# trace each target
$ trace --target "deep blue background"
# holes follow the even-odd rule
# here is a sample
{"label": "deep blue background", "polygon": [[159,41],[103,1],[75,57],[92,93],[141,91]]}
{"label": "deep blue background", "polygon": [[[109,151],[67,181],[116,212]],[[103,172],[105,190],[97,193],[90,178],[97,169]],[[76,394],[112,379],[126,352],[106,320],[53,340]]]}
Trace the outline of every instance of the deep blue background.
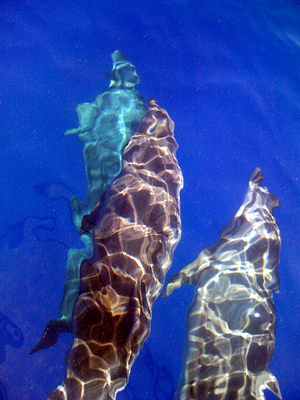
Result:
{"label": "deep blue background", "polygon": [[[242,201],[250,173],[258,165],[265,175],[265,185],[281,199],[282,207],[276,214],[282,233],[282,254],[280,266],[281,290],[275,297],[278,314],[276,350],[270,368],[279,380],[284,400],[300,400],[299,368],[300,358],[299,312],[300,294],[299,244],[300,144],[299,136],[300,72],[300,7],[298,1],[219,1],[209,0],[163,1],[102,0],[96,1],[1,1],[0,8],[0,173],[0,255],[0,311],[10,317],[24,332],[25,342],[21,349],[6,348],[6,361],[0,365],[0,380],[5,384],[10,400],[44,400],[49,391],[61,383],[64,373],[64,358],[72,337],[65,335],[55,347],[32,356],[26,354],[38,338],[46,321],[57,315],[63,287],[66,260],[68,248],[81,244],[72,223],[69,199],[72,191],[83,199],[87,190],[81,146],[76,137],[63,137],[64,130],[79,126],[74,108],[81,102],[90,102],[107,87],[106,75],[111,69],[111,52],[120,49],[136,67],[141,79],[138,89],[145,98],[155,97],[161,106],[167,109],[176,124],[175,133],[179,143],[178,158],[184,174],[185,187],[182,193],[183,234],[169,276],[196,257],[203,248],[216,240],[222,228],[236,212]],[[171,400],[180,370],[185,326],[185,312],[192,298],[193,288],[183,288],[168,298],[158,299],[154,308],[152,332],[132,371],[130,382],[126,390],[118,395],[119,400],[138,399]]]}

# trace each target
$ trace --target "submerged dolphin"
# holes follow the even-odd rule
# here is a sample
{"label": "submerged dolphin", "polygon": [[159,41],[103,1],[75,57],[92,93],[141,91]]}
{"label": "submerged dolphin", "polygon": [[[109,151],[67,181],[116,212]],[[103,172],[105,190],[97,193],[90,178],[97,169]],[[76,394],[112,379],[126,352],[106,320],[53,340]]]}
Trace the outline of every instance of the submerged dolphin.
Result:
{"label": "submerged dolphin", "polygon": [[82,261],[80,272],[80,291],[73,311],[73,324],[74,342],[67,356],[67,369],[65,382],[49,395],[49,400],[111,400],[116,398],[116,394],[126,386],[133,363],[150,332],[153,303],[159,295],[172,260],[174,250],[180,240],[181,230],[180,207],[180,191],[183,185],[182,174],[175,155],[177,146],[173,133],[174,124],[165,110],[161,109],[154,100],[150,100],[148,111],[139,129],[132,137],[124,152],[123,161],[123,170],[106,193],[106,201],[102,201],[91,214],[83,219],[82,232],[92,228],[94,244],[94,253],[92,259]]}
{"label": "submerged dolphin", "polygon": [[[65,134],[77,134],[83,145],[83,155],[88,183],[87,200],[85,204],[74,195],[71,200],[74,224],[79,230],[83,215],[91,212],[98,202],[106,189],[121,171],[123,150],[132,135],[140,124],[143,117],[147,113],[147,108],[143,98],[134,87],[140,82],[134,65],[126,59],[120,51],[116,51],[112,54],[113,64],[109,88],[103,93],[99,95],[93,103],[83,103],[78,105],[76,110],[80,124],[79,128],[68,130]],[[79,270],[82,260],[92,257],[93,251],[93,240],[91,234],[87,233],[81,236],[86,248],[71,248],[68,254],[66,278],[63,297],[59,311],[60,317],[51,320],[47,323],[41,338],[29,353],[32,354],[41,349],[54,345],[57,341],[59,334],[71,331],[71,319],[74,305],[79,289]]]}
{"label": "submerged dolphin", "polygon": [[187,284],[196,284],[194,299],[187,313],[187,332],[184,355],[184,363],[176,397],[181,400],[265,400],[264,389],[269,389],[281,399],[279,384],[268,368],[274,350],[276,313],[273,301],[273,292],[278,292],[279,288],[278,266],[281,246],[280,231],[272,212],[274,207],[279,207],[279,200],[266,189],[259,186],[264,177],[258,167],[251,175],[247,194],[241,207],[231,222],[223,230],[218,241],[214,245],[203,250],[195,261],[188,265],[170,279],[165,294],[169,295],[173,290]]}

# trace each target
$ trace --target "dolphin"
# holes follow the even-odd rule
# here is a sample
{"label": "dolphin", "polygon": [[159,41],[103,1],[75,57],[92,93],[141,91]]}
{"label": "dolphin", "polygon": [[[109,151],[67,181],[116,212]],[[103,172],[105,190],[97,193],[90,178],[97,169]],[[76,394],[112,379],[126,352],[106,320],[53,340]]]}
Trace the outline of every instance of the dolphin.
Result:
{"label": "dolphin", "polygon": [[[140,81],[134,65],[128,61],[122,52],[117,50],[112,54],[113,66],[110,76],[110,84],[106,91],[98,95],[95,101],[91,103],[80,103],[76,109],[79,121],[79,128],[67,130],[64,135],[78,135],[79,140],[83,143],[83,155],[88,185],[86,202],[79,200],[77,196],[72,196],[71,201],[74,225],[80,230],[82,217],[86,214],[90,213],[100,200],[102,195],[122,169],[122,153],[130,138],[140,124],[147,111],[147,107],[144,100],[135,87]],[[90,233],[86,232],[81,238],[84,244],[84,248],[71,248],[68,253],[65,284],[63,296],[59,310],[60,317],[52,319],[46,324],[43,334],[37,344],[28,352],[32,354],[42,349],[53,346],[57,341],[60,334],[66,332],[72,332],[72,325],[71,321],[74,304],[78,294],[80,277],[79,272],[81,262],[85,259],[92,257],[93,251],[93,239]]]}
{"label": "dolphin", "polygon": [[273,209],[280,206],[279,200],[266,189],[260,186],[263,176],[259,168],[256,168],[250,178],[248,190],[242,205],[232,220],[223,230],[217,242],[203,250],[195,260],[170,279],[164,294],[169,295],[176,289],[186,284],[195,284],[195,294],[187,313],[187,330],[185,344],[183,366],[176,396],[176,400],[265,400],[264,390],[269,389],[281,399],[279,384],[268,368],[275,347],[275,335],[276,313],[272,294],[279,291],[278,265],[280,257],[281,240],[279,227],[273,215]]}
{"label": "dolphin", "polygon": [[150,332],[151,326],[152,308],[163,287],[165,276],[172,262],[173,254],[181,236],[180,191],[183,185],[183,177],[176,157],[177,143],[174,137],[174,124],[166,112],[152,98],[149,102],[148,111],[136,133],[132,137],[124,151],[123,160],[123,170],[107,191],[105,197],[93,211],[82,220],[81,233],[92,230],[94,252],[91,258],[82,262],[80,269],[80,290],[73,312],[72,325],[74,340],[66,359],[67,369],[64,382],[48,396],[49,400],[114,400],[118,392],[126,386],[132,366]]}

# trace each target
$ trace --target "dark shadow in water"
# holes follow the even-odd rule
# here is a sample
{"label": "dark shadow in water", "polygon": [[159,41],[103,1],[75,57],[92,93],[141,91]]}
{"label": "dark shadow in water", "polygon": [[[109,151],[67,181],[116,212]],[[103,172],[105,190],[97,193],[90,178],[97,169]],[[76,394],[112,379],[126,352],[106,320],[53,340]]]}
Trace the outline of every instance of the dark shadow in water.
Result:
{"label": "dark shadow in water", "polygon": [[[2,249],[6,241],[10,249],[18,248],[25,240],[25,226],[27,222],[36,222],[35,226],[31,229],[34,236],[41,242],[56,242],[68,248],[71,248],[67,244],[57,239],[47,238],[47,233],[52,233],[57,225],[56,219],[52,216],[38,217],[33,215],[29,215],[18,223],[9,225],[5,232],[0,235],[0,249]],[[55,200],[62,200],[66,201],[70,209],[70,218],[71,220],[72,211],[70,203],[70,199],[73,195],[72,191],[60,183],[55,182],[53,183],[48,182],[35,185],[33,189],[35,193],[48,199]]]}
{"label": "dark shadow in water", "polygon": [[70,211],[71,211],[70,200],[73,195],[74,195],[72,191],[65,186],[64,184],[57,182],[46,182],[39,184],[35,185],[33,189],[35,193],[49,199],[56,200],[63,200],[67,201],[67,202],[70,207]]}
{"label": "dark shadow in water", "polygon": [[[6,316],[0,312],[0,363],[4,363],[6,356],[5,345],[9,345],[15,348],[19,348],[23,345],[24,341],[24,337],[22,332],[18,326],[14,323]],[[0,381],[0,400],[8,400],[7,392],[4,385]]]}
{"label": "dark shadow in water", "polygon": [[4,234],[0,235],[0,249],[2,249],[5,243],[8,242],[9,249],[15,249],[21,246],[25,239],[25,226],[27,222],[32,222],[36,221],[37,223],[31,230],[36,239],[41,242],[56,242],[68,248],[70,247],[65,243],[57,239],[45,238],[45,233],[53,232],[55,228],[56,224],[56,220],[53,216],[44,217],[28,216],[16,224],[9,225]]}

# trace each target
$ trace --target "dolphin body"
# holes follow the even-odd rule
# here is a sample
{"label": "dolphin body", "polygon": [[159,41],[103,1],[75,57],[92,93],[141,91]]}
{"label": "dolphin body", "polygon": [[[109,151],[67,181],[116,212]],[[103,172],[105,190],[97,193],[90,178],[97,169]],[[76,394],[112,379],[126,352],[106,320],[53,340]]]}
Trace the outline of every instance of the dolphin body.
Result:
{"label": "dolphin body", "polygon": [[[74,225],[80,230],[82,217],[86,214],[90,213],[100,200],[101,196],[121,171],[123,150],[128,143],[130,138],[139,126],[148,109],[144,100],[135,87],[139,82],[139,77],[136,72],[135,66],[119,51],[112,53],[113,66],[110,76],[110,84],[106,91],[98,96],[93,103],[80,103],[76,108],[79,121],[79,128],[67,130],[64,135],[78,135],[79,140],[83,143],[83,155],[88,185],[86,203],[73,196],[71,201]],[[85,248],[71,248],[68,253],[64,291],[59,311],[60,317],[50,320],[46,325],[41,338],[31,350],[30,355],[44,348],[53,346],[61,333],[73,331],[71,321],[74,304],[78,294],[80,277],[79,273],[80,265],[83,260],[92,257],[93,251],[93,240],[92,235],[88,232],[81,236]]]}
{"label": "dolphin body", "polygon": [[94,252],[91,258],[82,262],[80,269],[80,291],[74,307],[72,322],[74,341],[66,359],[67,369],[64,382],[49,395],[49,400],[112,400],[116,398],[116,394],[126,386],[132,365],[150,332],[152,312],[152,307],[163,286],[166,274],[171,264],[174,250],[180,240],[181,232],[180,205],[180,191],[183,185],[183,177],[175,155],[178,146],[173,134],[174,124],[165,110],[161,109],[154,100],[150,100],[148,111],[136,133],[132,136],[123,156],[123,170],[105,194],[105,199],[95,208],[91,214],[83,218],[81,231],[85,232],[92,228]]}
{"label": "dolphin body", "polygon": [[264,389],[269,389],[281,399],[279,384],[268,368],[274,350],[276,314],[272,294],[279,291],[278,265],[280,256],[281,241],[279,228],[273,215],[273,208],[279,207],[279,200],[266,189],[259,186],[264,177],[258,167],[251,175],[247,193],[242,205],[233,219],[223,230],[218,241],[214,245],[203,250],[195,260],[170,279],[164,295],[170,295],[172,291],[186,284],[195,284],[194,299],[187,312],[187,331],[185,344],[183,368],[176,396],[176,400],[265,400]]}

